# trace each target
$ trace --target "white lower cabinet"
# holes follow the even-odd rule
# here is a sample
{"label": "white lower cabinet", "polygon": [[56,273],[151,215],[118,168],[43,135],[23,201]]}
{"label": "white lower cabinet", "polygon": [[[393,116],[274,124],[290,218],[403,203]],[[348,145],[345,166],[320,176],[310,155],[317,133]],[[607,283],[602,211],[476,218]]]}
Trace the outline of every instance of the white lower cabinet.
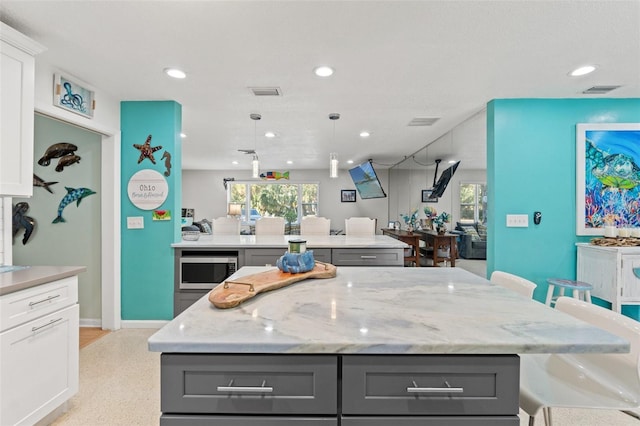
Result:
{"label": "white lower cabinet", "polygon": [[[79,306],[76,299],[70,299],[64,306],[1,332],[0,337],[0,393],[0,425],[32,425],[45,417],[65,402],[78,391],[79,377]],[[19,294],[34,295],[34,304],[26,304],[25,309],[40,308],[41,292],[37,287],[1,297],[22,300]],[[70,283],[71,287],[66,293],[76,293],[77,278]],[[53,303],[56,298],[44,303]]]}

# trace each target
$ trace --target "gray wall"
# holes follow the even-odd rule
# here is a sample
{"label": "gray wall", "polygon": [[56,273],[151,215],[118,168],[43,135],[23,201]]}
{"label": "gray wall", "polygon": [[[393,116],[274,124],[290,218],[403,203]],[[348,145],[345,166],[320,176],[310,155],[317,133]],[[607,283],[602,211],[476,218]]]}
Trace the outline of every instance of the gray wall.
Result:
{"label": "gray wall", "polygon": [[[331,219],[331,229],[344,229],[344,220],[349,217],[362,216],[377,218],[379,229],[386,226],[388,219],[388,198],[362,200],[358,195],[356,203],[342,203],[340,193],[341,189],[356,189],[347,170],[341,170],[337,179],[329,178],[328,166],[326,170],[290,170],[290,180],[283,182],[298,183],[319,183],[319,215]],[[210,220],[215,217],[226,216],[227,208],[227,198],[222,179],[233,177],[237,180],[255,181],[250,176],[250,170],[234,171],[230,170],[222,171],[183,170],[182,181],[182,208],[195,208],[195,221],[205,218]],[[374,166],[385,192],[389,193],[388,186],[388,171],[378,166]]]}
{"label": "gray wall", "polygon": [[[87,267],[87,272],[79,274],[79,295],[80,317],[86,325],[98,324],[101,317],[101,201],[100,196],[101,176],[101,136],[97,134],[39,115],[35,116],[34,173],[46,181],[57,181],[58,183],[50,186],[53,194],[40,187],[34,187],[32,198],[13,198],[13,204],[25,201],[31,206],[27,214],[37,221],[36,229],[25,246],[22,243],[23,229],[13,240],[13,265],[75,265]],[[70,142],[79,147],[75,153],[81,157],[80,162],[64,168],[62,172],[54,171],[59,159],[52,159],[50,165],[46,167],[40,166],[37,162],[49,146],[59,142]],[[51,223],[57,215],[58,206],[67,192],[64,186],[73,188],[86,187],[97,193],[82,199],[79,207],[75,201],[64,209],[62,215],[66,223]]]}

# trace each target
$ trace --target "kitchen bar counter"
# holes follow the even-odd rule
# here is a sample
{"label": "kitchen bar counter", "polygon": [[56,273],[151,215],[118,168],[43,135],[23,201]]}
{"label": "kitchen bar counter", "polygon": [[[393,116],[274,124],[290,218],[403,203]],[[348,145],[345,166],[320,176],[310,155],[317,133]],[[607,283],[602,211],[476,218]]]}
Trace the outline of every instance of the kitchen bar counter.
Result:
{"label": "kitchen bar counter", "polygon": [[[446,268],[340,267],[336,278],[304,281],[279,290],[261,294],[235,308],[223,310],[213,307],[205,296],[152,336],[148,342],[150,351],[189,353],[229,353],[366,354],[492,354],[626,352],[630,349],[626,341],[535,301],[528,299],[459,268]],[[244,267],[232,278],[269,269],[264,267]]]}
{"label": "kitchen bar counter", "polygon": [[46,283],[73,276],[86,271],[86,267],[82,266],[30,266],[23,269],[16,270],[12,272],[6,272],[0,273],[0,295],[3,295],[26,289]]}
{"label": "kitchen bar counter", "polygon": [[307,247],[311,249],[318,248],[400,248],[404,249],[410,246],[396,239],[382,235],[377,235],[369,237],[340,235],[332,235],[322,236],[312,235],[308,236],[300,235],[264,235],[260,236],[252,235],[201,235],[199,241],[183,241],[170,245],[175,248],[205,248],[228,249],[251,248],[288,248],[288,240],[305,240]]}

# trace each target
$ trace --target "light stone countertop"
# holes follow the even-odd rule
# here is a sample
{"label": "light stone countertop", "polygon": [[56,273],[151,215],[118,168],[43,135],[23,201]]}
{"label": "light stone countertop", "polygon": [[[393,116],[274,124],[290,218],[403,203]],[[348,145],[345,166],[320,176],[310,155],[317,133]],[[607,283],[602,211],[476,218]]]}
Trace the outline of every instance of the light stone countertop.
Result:
{"label": "light stone countertop", "polygon": [[[341,267],[335,278],[302,281],[274,291],[260,294],[233,309],[219,309],[210,304],[206,295],[149,338],[148,343],[150,351],[188,353],[269,353],[416,354],[492,354],[629,352],[628,342],[538,302],[524,297],[459,268]],[[264,267],[243,267],[232,278],[272,269]]]}
{"label": "light stone countertop", "polygon": [[289,240],[305,240],[308,249],[321,248],[403,248],[410,248],[407,244],[389,236],[377,235],[368,237],[364,236],[331,235],[325,236],[321,236],[311,235],[307,236],[295,235],[264,235],[260,236],[252,235],[215,235],[217,236],[203,234],[198,241],[183,241],[170,245],[175,248],[233,248],[237,249],[242,248],[287,248]]}
{"label": "light stone countertop", "polygon": [[0,295],[3,295],[26,289],[46,283],[73,276],[86,271],[86,267],[82,266],[29,266],[29,267],[11,272],[6,272],[0,273]]}

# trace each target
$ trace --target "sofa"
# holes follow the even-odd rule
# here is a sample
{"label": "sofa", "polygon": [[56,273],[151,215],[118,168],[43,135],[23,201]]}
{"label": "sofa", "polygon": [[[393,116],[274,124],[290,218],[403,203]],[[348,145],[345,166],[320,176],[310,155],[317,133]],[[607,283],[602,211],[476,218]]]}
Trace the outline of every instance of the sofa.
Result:
{"label": "sofa", "polygon": [[465,259],[486,259],[486,226],[480,223],[457,222],[455,230],[459,232],[459,239],[458,246],[459,256]]}

